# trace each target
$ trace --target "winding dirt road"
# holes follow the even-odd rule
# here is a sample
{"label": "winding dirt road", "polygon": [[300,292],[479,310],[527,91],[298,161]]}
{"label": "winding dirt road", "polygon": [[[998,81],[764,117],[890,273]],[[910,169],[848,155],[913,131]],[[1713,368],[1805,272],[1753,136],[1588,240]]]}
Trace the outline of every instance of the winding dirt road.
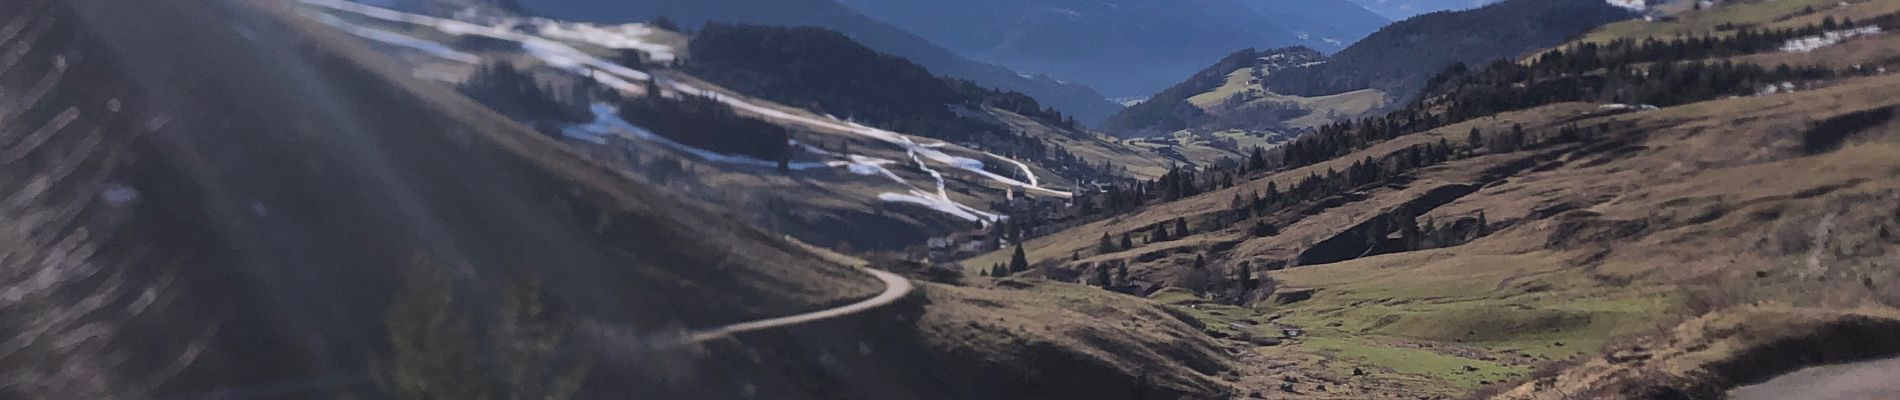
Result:
{"label": "winding dirt road", "polygon": [[739,323],[707,329],[691,331],[686,334],[684,343],[698,343],[720,339],[743,333],[799,325],[852,315],[890,304],[909,294],[914,288],[909,280],[896,274],[871,268],[860,268],[885,283],[885,290],[876,296],[865,300],[835,308],[788,316]]}

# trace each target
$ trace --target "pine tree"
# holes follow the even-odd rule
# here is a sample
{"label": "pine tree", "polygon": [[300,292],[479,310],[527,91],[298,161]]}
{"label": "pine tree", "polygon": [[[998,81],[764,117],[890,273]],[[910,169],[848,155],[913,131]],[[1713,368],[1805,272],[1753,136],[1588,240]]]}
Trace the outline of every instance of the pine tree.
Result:
{"label": "pine tree", "polygon": [[1469,132],[1468,137],[1468,151],[1475,153],[1475,151],[1484,147],[1483,139],[1481,131],[1477,127],[1473,127]]}
{"label": "pine tree", "polygon": [[1256,220],[1255,223],[1250,232],[1256,237],[1265,237],[1277,235],[1278,231],[1272,225],[1260,220]]}
{"label": "pine tree", "polygon": [[644,53],[638,50],[632,49],[622,49],[616,55],[614,62],[623,66],[637,68],[645,64],[647,61]]}
{"label": "pine tree", "polygon": [[1508,151],[1514,151],[1521,150],[1525,145],[1525,141],[1526,135],[1521,124],[1513,124],[1511,135],[1509,139]]}
{"label": "pine tree", "polygon": [[1107,266],[1102,266],[1095,269],[1095,275],[1094,282],[1097,286],[1104,287],[1112,286],[1113,283]]}
{"label": "pine tree", "polygon": [[1098,247],[1098,254],[1104,254],[1113,253],[1115,250],[1114,244],[1111,240],[1109,234],[1105,232],[1101,238]]}
{"label": "pine tree", "polygon": [[652,27],[678,33],[684,33],[680,26],[668,17],[664,16],[661,16],[654,19],[647,24]]}
{"label": "pine tree", "polygon": [[1010,260],[1009,268],[1009,272],[1014,273],[1022,272],[1028,270],[1029,266],[1023,247],[1018,243]]}
{"label": "pine tree", "polygon": [[1129,282],[1129,275],[1126,264],[1122,262],[1117,262],[1116,267],[1116,281],[1125,284]]}
{"label": "pine tree", "polygon": [[1195,261],[1194,259],[1193,268],[1196,270],[1201,270],[1206,268],[1206,261],[1202,255],[1197,255]]}
{"label": "pine tree", "polygon": [[1191,235],[1190,230],[1189,230],[1184,218],[1178,217],[1175,221],[1175,236],[1184,238]]}
{"label": "pine tree", "polygon": [[492,320],[495,325],[483,342],[481,332],[471,327],[476,319],[464,314],[466,309],[457,302],[454,279],[446,268],[420,255],[400,271],[401,280],[384,320],[392,354],[370,361],[372,382],[393,399],[571,399],[586,375],[587,362],[563,362],[556,352],[572,326],[543,303],[540,280],[531,276],[512,280],[517,283],[504,289],[500,312]]}
{"label": "pine tree", "polygon": [[1406,251],[1417,250],[1421,248],[1423,241],[1422,233],[1416,222],[1415,218],[1411,217],[1404,217],[1399,222],[1399,229],[1402,244]]}
{"label": "pine tree", "polygon": [[1242,262],[1238,268],[1238,281],[1243,291],[1252,291],[1257,287],[1257,283],[1253,279],[1251,269],[1248,263]]}
{"label": "pine tree", "polygon": [[379,389],[395,399],[470,398],[486,398],[480,389],[486,385],[475,335],[468,317],[460,313],[455,298],[453,278],[447,269],[418,254],[408,266],[398,271],[402,274],[399,286],[383,319],[389,341],[391,354],[371,360],[372,377]]}
{"label": "pine tree", "polygon": [[498,380],[503,386],[503,399],[558,399],[571,398],[577,391],[588,367],[584,362],[564,365],[556,359],[556,351],[571,329],[556,313],[545,304],[541,281],[538,277],[527,276],[515,279],[503,298],[502,309],[495,333],[491,335],[489,355],[495,358],[491,363],[501,375]]}
{"label": "pine tree", "polygon": [[1130,234],[1125,232],[1122,236],[1120,243],[1120,249],[1126,251],[1124,250],[1129,250],[1134,247],[1132,239]]}

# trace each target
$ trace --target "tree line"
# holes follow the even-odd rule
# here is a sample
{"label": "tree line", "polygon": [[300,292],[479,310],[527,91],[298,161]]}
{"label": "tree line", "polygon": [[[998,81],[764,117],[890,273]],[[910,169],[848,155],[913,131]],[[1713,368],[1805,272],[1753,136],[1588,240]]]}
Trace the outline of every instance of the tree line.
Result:
{"label": "tree line", "polygon": [[492,62],[477,66],[472,75],[457,86],[458,91],[475,101],[511,119],[528,123],[549,134],[558,134],[558,127],[552,133],[546,126],[569,123],[591,121],[592,117],[589,107],[591,97],[588,86],[578,84],[560,88],[542,83],[531,74],[521,70],[506,62]]}
{"label": "tree line", "polygon": [[723,154],[740,155],[776,162],[782,170],[787,168],[792,155],[790,149],[790,131],[784,126],[740,115],[730,106],[712,98],[686,95],[675,98],[659,95],[661,88],[648,81],[648,95],[636,98],[618,100],[618,112],[623,118],[656,134],[682,144]]}

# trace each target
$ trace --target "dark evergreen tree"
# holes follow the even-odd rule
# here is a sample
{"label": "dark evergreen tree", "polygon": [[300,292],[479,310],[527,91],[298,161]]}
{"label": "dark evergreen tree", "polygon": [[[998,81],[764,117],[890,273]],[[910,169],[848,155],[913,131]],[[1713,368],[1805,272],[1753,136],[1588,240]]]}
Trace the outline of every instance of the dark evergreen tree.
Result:
{"label": "dark evergreen tree", "polygon": [[647,60],[644,52],[633,49],[622,49],[617,52],[613,60],[617,64],[629,67],[639,67],[646,64]]}
{"label": "dark evergreen tree", "polygon": [[1243,291],[1252,292],[1258,285],[1253,279],[1250,265],[1244,262],[1238,265],[1238,282]]}
{"label": "dark evergreen tree", "polygon": [[400,280],[383,320],[391,354],[370,359],[370,380],[390,398],[398,399],[547,399],[572,398],[586,375],[587,363],[564,360],[555,352],[570,331],[571,323],[544,304],[539,279],[523,276],[502,290],[501,309],[491,319],[494,329],[475,329],[477,319],[468,314],[447,268],[419,255],[398,271]]}
{"label": "dark evergreen tree", "polygon": [[655,28],[677,33],[684,33],[681,27],[676,22],[665,16],[660,16],[647,23],[648,25]]}
{"label": "dark evergreen tree", "polygon": [[1013,253],[1008,268],[1011,273],[1018,273],[1028,270],[1029,266],[1023,247],[1018,243]]}
{"label": "dark evergreen tree", "polygon": [[591,114],[588,110],[589,98],[564,99],[556,95],[556,91],[544,86],[531,74],[516,69],[511,63],[496,62],[479,65],[472,75],[457,87],[460,92],[479,103],[509,118],[530,123],[548,122],[557,124],[562,123],[592,121]]}
{"label": "dark evergreen tree", "polygon": [[1250,233],[1257,237],[1265,237],[1277,235],[1279,231],[1265,221],[1257,220],[1252,228],[1251,227]]}

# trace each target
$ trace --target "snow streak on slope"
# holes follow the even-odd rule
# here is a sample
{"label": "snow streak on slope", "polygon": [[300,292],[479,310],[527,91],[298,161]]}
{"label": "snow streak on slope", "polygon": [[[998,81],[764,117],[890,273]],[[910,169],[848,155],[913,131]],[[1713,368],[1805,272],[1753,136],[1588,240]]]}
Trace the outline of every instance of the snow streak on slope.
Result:
{"label": "snow streak on slope", "polygon": [[[878,195],[881,201],[915,204],[972,222],[992,222],[1001,220],[1002,216],[985,212],[951,201],[943,191],[940,176],[938,192],[934,194],[921,190],[885,167],[896,161],[856,155],[842,156],[792,140],[792,145],[804,148],[808,152],[825,156],[845,158],[849,161],[790,163],[787,168],[797,171],[843,167],[853,174],[885,177],[908,188],[908,194],[886,193]],[[631,124],[618,116],[612,105],[596,104],[591,108],[596,120],[592,123],[570,127],[565,133],[569,136],[584,139],[606,136],[614,136],[634,140],[649,141],[708,162],[762,168],[777,168],[776,162],[747,157],[721,154],[676,142]]]}
{"label": "snow streak on slope", "polygon": [[[1024,182],[984,170],[980,160],[954,156],[939,150],[945,143],[920,144],[907,135],[832,118],[822,119],[786,112],[683,82],[659,79],[647,73],[604,60],[557,41],[508,29],[512,22],[504,22],[494,26],[484,26],[461,21],[411,14],[340,0],[302,0],[304,3],[388,21],[428,27],[450,35],[474,35],[520,43],[526,53],[551,67],[586,77],[623,92],[644,94],[646,88],[633,82],[654,81],[660,86],[680,93],[714,99],[737,109],[770,119],[857,134],[897,146],[907,152],[917,168],[932,176],[936,185],[934,193],[916,188],[882,167],[890,160],[869,159],[825,163],[821,166],[847,166],[853,173],[886,175],[912,188],[908,194],[888,193],[879,196],[880,200],[917,204],[967,220],[986,222],[1000,221],[1002,217],[957,202],[949,197],[944,178],[926,160],[954,167],[1001,184],[1056,197],[1070,198],[1072,193],[1043,188],[1025,164],[996,155],[989,155],[1015,163],[1031,181]],[[722,155],[670,141],[617,119],[602,119],[602,106],[596,105],[596,123],[585,125],[569,136],[592,141],[594,135],[615,135],[656,142],[693,155],[710,161],[745,164],[766,161]],[[615,48],[629,48],[645,52],[650,47],[665,47],[638,41],[639,32],[628,28],[618,33],[597,29],[589,30],[580,24],[556,24],[559,37]],[[663,53],[648,53],[654,59],[671,58],[671,49]],[[611,115],[612,107],[606,107],[607,115]],[[818,168],[817,163],[806,168]]]}
{"label": "snow streak on slope", "polygon": [[412,49],[427,54],[454,61],[471,64],[480,62],[480,57],[475,55],[459,51],[438,43],[412,37],[396,33],[359,26],[329,15],[320,15],[318,21],[356,36],[385,44]]}
{"label": "snow streak on slope", "polygon": [[[767,168],[778,168],[777,162],[748,157],[723,154],[676,142],[645,129],[635,126],[618,116],[614,107],[608,104],[597,103],[590,108],[596,120],[588,124],[571,126],[563,133],[569,136],[586,140],[590,137],[607,136],[616,136],[628,139],[653,142],[678,152],[684,153],[705,161],[717,163]],[[788,163],[788,168],[792,170],[805,170],[846,166],[851,163],[841,162],[822,162]]]}
{"label": "snow streak on slope", "polygon": [[1784,43],[1780,50],[1784,52],[1809,52],[1837,44],[1857,36],[1877,34],[1881,32],[1881,28],[1877,26],[1869,26],[1859,28],[1827,32],[1821,35],[1792,39]]}
{"label": "snow streak on slope", "polygon": [[[911,136],[833,118],[829,120],[813,118],[782,111],[721,94],[709,89],[696,87],[686,83],[661,80],[668,88],[678,92],[716,99],[735,108],[776,120],[786,121],[854,133],[901,147],[917,156],[943,164],[959,168],[1009,186],[1018,187],[1052,196],[1067,198],[1073,193],[1043,188],[1037,185],[998,175],[983,169],[983,163],[979,160],[950,155],[939,150],[945,143],[919,144]],[[919,167],[930,171],[930,167],[918,159]],[[1026,165],[1023,169],[1028,172]]]}
{"label": "snow streak on slope", "polygon": [[1040,186],[1038,178],[1026,164],[1010,158],[997,155],[993,153],[985,152],[986,155],[1003,161],[1012,163],[1019,168],[1029,181],[1028,186]]}
{"label": "snow streak on slope", "polygon": [[528,23],[535,24],[539,35],[551,38],[589,43],[606,48],[615,49],[632,49],[647,54],[648,59],[659,62],[673,62],[677,57],[671,47],[648,42],[642,38],[654,34],[654,28],[639,24],[604,26],[563,22],[538,18],[534,18]]}

